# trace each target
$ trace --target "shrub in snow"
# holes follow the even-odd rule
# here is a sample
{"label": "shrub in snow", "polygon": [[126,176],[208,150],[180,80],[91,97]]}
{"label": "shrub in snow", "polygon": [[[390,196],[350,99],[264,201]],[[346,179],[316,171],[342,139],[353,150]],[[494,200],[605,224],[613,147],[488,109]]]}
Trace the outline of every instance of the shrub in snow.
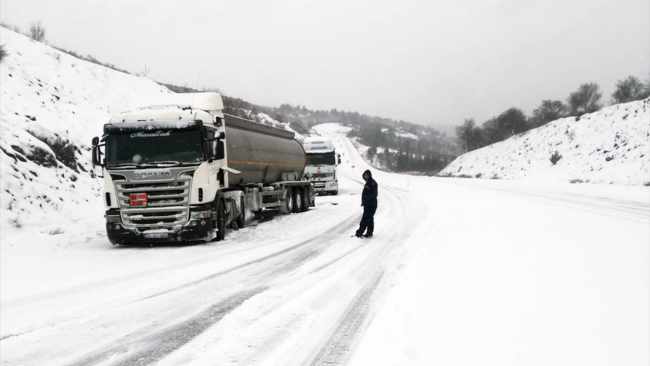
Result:
{"label": "shrub in snow", "polygon": [[42,43],[45,39],[45,29],[42,25],[40,21],[35,23],[31,23],[29,31],[29,37],[33,40]]}
{"label": "shrub in snow", "polygon": [[557,151],[555,151],[551,156],[549,160],[550,160],[553,165],[557,165],[556,164],[562,157],[562,155]]}
{"label": "shrub in snow", "polygon": [[57,134],[47,136],[43,133],[37,133],[35,128],[34,130],[31,129],[27,131],[33,136],[47,145],[54,153],[57,160],[67,167],[78,173],[79,172],[76,154],[80,152],[79,148],[73,143],[70,140],[62,138]]}
{"label": "shrub in snow", "polygon": [[48,168],[53,167],[57,167],[58,165],[56,159],[52,156],[50,152],[41,148],[35,145],[32,149],[31,153],[27,154],[27,158],[32,161],[38,165]]}
{"label": "shrub in snow", "polygon": [[[8,220],[10,225],[14,227],[14,228],[18,228],[18,229],[22,227],[22,224],[19,218],[20,217],[16,217]],[[10,209],[11,211],[11,208]]]}
{"label": "shrub in snow", "polygon": [[5,48],[5,45],[0,45],[0,64],[3,61],[8,54],[8,53]]}

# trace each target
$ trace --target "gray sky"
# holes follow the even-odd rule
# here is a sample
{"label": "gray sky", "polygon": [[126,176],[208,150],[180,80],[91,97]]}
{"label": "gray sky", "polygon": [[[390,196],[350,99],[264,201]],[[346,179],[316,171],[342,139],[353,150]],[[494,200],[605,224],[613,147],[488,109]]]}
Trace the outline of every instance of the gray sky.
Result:
{"label": "gray sky", "polygon": [[650,0],[431,0],[413,1],[339,0],[318,1],[296,0],[175,1],[165,0],[0,0],[0,18],[27,30],[30,21],[41,20],[46,27],[49,43],[79,52],[136,72],[149,65],[152,79],[195,87],[200,72],[199,87],[213,86],[257,104],[276,106],[284,102],[320,109],[338,108],[425,124],[458,124],[466,117],[475,117],[479,123],[515,105],[529,114],[543,99],[564,99],[583,82],[598,82],[604,90],[604,99],[608,102],[616,81],[631,74],[646,79],[650,72]]}

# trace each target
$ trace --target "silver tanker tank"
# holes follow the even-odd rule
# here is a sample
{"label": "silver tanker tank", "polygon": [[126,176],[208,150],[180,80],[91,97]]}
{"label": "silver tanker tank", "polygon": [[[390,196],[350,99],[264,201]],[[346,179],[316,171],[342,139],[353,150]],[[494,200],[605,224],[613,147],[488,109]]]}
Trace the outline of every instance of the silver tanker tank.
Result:
{"label": "silver tanker tank", "polygon": [[225,115],[226,143],[228,166],[241,172],[241,174],[229,174],[229,186],[234,187],[245,184],[253,184],[258,183],[271,184],[285,180],[283,174],[289,175],[293,173],[295,174],[293,179],[300,180],[303,174],[306,163],[306,155],[302,144],[294,139],[295,133],[265,125],[230,115]]}

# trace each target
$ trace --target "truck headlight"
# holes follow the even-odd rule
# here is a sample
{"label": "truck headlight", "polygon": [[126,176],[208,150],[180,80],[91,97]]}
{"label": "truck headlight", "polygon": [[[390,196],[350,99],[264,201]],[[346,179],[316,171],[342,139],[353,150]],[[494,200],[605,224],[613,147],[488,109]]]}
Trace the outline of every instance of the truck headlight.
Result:
{"label": "truck headlight", "polygon": [[195,211],[190,213],[190,218],[193,219],[197,219],[210,218],[211,216],[211,212],[209,211]]}

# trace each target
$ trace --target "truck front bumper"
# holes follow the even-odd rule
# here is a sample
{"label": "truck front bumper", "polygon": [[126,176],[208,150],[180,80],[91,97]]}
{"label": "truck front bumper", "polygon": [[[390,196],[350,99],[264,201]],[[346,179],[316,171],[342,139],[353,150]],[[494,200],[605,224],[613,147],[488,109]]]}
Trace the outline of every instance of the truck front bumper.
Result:
{"label": "truck front bumper", "polygon": [[338,190],[338,182],[336,181],[313,181],[314,187],[316,193],[329,192],[337,192]]}
{"label": "truck front bumper", "polygon": [[144,243],[149,244],[171,242],[180,242],[209,241],[215,237],[216,231],[214,221],[210,218],[195,217],[192,212],[206,212],[199,210],[191,210],[190,220],[185,224],[163,229],[152,229],[129,227],[123,225],[119,210],[107,210],[105,216],[107,237],[112,244],[140,244]]}

